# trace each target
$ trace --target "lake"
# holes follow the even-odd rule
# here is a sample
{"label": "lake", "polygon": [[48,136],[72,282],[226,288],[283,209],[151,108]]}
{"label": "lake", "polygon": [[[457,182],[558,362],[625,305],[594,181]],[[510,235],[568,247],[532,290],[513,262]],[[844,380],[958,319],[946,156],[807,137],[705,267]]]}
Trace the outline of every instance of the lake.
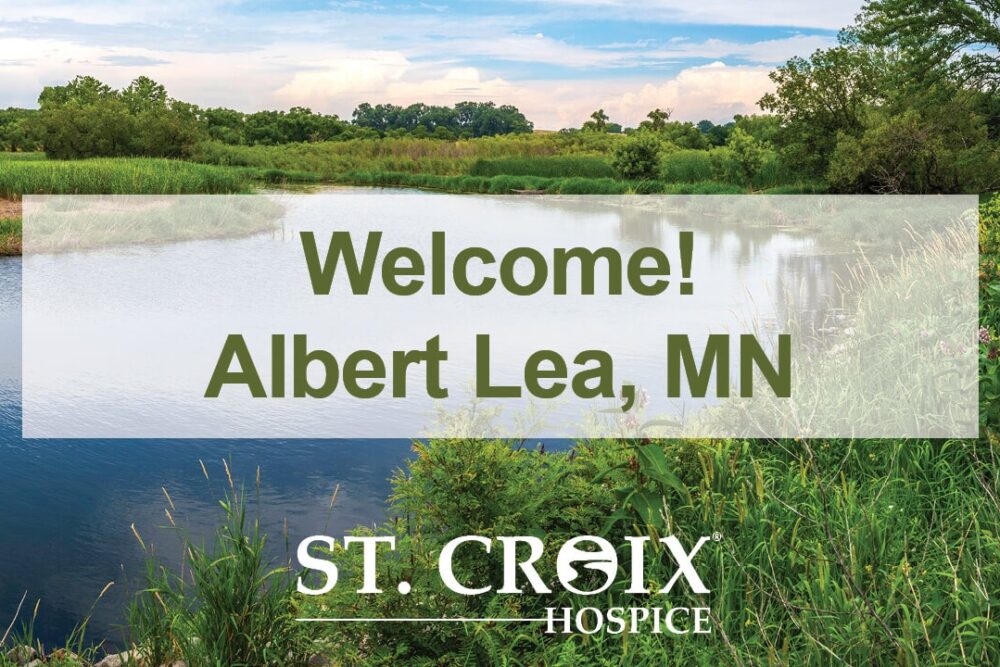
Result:
{"label": "lake", "polygon": [[[221,513],[217,504],[226,487],[222,459],[231,459],[235,474],[251,486],[258,466],[262,472],[261,509],[264,527],[271,535],[276,558],[283,555],[282,525],[287,520],[292,545],[306,535],[327,531],[334,535],[382,519],[391,473],[406,460],[411,442],[403,440],[22,440],[20,412],[21,259],[0,257],[0,565],[0,626],[6,627],[21,597],[28,592],[22,617],[27,618],[37,599],[42,599],[36,634],[46,641],[58,642],[87,615],[100,591],[112,580],[116,583],[95,609],[90,628],[91,637],[120,638],[121,610],[128,591],[141,586],[142,553],[130,529],[132,524],[172,562],[178,562],[177,541],[166,528],[164,487],[178,508],[175,517],[196,535],[208,535]],[[724,228],[695,230],[697,247],[722,255],[724,264],[746,276],[748,283],[771,287],[778,266],[809,282],[808,292],[818,322],[837,299],[833,286],[838,260],[802,236],[771,229],[743,229],[730,225]],[[625,217],[612,211],[594,212],[578,202],[565,207],[563,225],[579,217],[598,217],[579,240],[615,238],[625,245],[657,244],[671,224],[633,213]],[[209,261],[213,252],[225,252],[225,242],[193,242],[180,256]],[[476,196],[412,195],[450,197],[475,215]],[[335,486],[341,486],[334,511],[327,510]],[[203,461],[211,479],[204,478],[199,461]],[[524,206],[523,200],[511,199],[511,205]]]}

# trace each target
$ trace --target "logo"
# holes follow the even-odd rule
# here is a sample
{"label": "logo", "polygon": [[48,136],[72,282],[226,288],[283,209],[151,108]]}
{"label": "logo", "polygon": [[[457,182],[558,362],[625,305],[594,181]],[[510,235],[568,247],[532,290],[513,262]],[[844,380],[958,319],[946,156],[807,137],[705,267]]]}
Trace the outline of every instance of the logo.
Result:
{"label": "logo", "polygon": [[[598,596],[620,583],[626,595],[663,597],[663,602],[627,607],[545,607],[545,618],[504,620],[543,622],[547,633],[575,633],[592,634],[603,630],[613,634],[628,633],[710,634],[710,606],[670,606],[668,596],[680,586],[695,596],[711,595],[696,565],[696,558],[707,543],[721,541],[722,536],[717,533],[686,545],[673,535],[660,538],[655,545],[649,536],[629,536],[619,546],[600,536],[584,535],[571,538],[560,546],[555,556],[555,576],[546,581],[537,569],[547,547],[537,536],[496,536],[466,535],[455,538],[444,545],[437,558],[437,576],[445,589],[462,596],[509,595],[547,595],[563,590],[578,596]],[[338,545],[332,536],[314,535],[301,541],[297,550],[297,558],[304,571],[297,580],[297,592],[310,596],[325,595],[337,586],[340,572],[328,555],[334,553]],[[396,538],[392,536],[345,536],[342,540],[343,549],[360,548],[361,564],[359,595],[383,595],[378,576],[380,545],[391,552],[396,550]],[[465,557],[499,558],[503,568],[499,582],[479,581],[460,581],[454,569],[458,556]],[[647,577],[647,562],[654,557],[671,566],[673,572],[662,585],[654,585]],[[402,581],[395,587],[400,594],[407,595],[414,591],[410,582]],[[481,621],[502,619],[456,619],[434,620]],[[315,547],[321,547],[328,557],[315,554]]]}

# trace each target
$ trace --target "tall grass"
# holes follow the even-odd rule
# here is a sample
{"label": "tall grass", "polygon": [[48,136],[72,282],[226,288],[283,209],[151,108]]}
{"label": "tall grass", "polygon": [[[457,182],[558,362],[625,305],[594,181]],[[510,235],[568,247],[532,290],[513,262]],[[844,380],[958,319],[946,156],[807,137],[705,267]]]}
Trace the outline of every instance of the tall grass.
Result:
{"label": "tall grass", "polygon": [[746,192],[745,187],[711,181],[695,183],[668,183],[661,181],[625,181],[608,178],[550,178],[535,176],[500,175],[491,177],[462,175],[413,174],[404,172],[350,171],[335,177],[337,182],[376,187],[412,187],[451,192],[466,193],[510,194],[522,191],[537,191],[549,194],[597,194],[610,195],[633,194],[737,194]]}
{"label": "tall grass", "polygon": [[660,177],[667,182],[682,183],[691,183],[711,180],[713,176],[712,161],[708,151],[700,150],[686,149],[672,152],[664,155],[661,161]]}
{"label": "tall grass", "polygon": [[307,628],[295,621],[293,593],[295,579],[287,565],[271,565],[267,556],[267,540],[257,517],[250,516],[245,493],[235,484],[226,463],[229,487],[221,503],[222,519],[212,544],[207,546],[195,541],[178,525],[174,515],[177,511],[168,493],[167,517],[182,539],[186,570],[175,573],[159,562],[151,548],[133,527],[137,540],[148,555],[146,586],[135,597],[128,611],[129,630],[133,645],[145,664],[159,665],[182,659],[188,665],[251,667],[306,665],[309,659]]}
{"label": "tall grass", "polygon": [[567,155],[565,156],[517,157],[497,159],[479,159],[469,169],[469,175],[488,177],[502,175],[553,177],[611,178],[616,175],[608,160],[598,156]]}
{"label": "tall grass", "polygon": [[0,256],[18,255],[21,253],[22,239],[22,220],[18,218],[16,219],[0,219]]}
{"label": "tall grass", "polygon": [[325,179],[332,179],[351,171],[374,171],[453,175],[467,174],[477,160],[489,160],[567,155],[607,155],[621,137],[593,133],[576,135],[546,134],[511,135],[452,141],[411,138],[364,139],[274,146],[231,146],[216,142],[206,142],[197,147],[192,157],[194,161],[219,165],[285,169],[314,172]]}
{"label": "tall grass", "polygon": [[29,194],[171,194],[248,192],[251,188],[250,176],[237,170],[173,160],[141,158],[109,158],[72,161],[8,159],[0,154],[0,197],[17,198]]}

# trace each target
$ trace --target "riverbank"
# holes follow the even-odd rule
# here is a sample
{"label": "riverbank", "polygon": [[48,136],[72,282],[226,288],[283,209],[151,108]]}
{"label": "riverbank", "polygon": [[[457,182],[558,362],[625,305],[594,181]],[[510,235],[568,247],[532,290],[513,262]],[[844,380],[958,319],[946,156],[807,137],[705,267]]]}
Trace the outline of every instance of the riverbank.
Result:
{"label": "riverbank", "polygon": [[0,256],[15,256],[21,254],[22,241],[21,228],[21,204],[17,200],[0,198]]}
{"label": "riverbank", "polygon": [[79,160],[49,160],[41,153],[0,153],[0,254],[17,255],[21,253],[20,197],[29,194],[200,194],[249,193],[264,187],[292,187],[332,184],[374,187],[416,188],[441,192],[514,195],[535,194],[680,194],[817,193],[827,190],[822,183],[785,182],[789,177],[774,165],[764,168],[751,183],[739,183],[721,178],[708,163],[691,166],[692,159],[682,151],[664,155],[660,177],[633,180],[616,177],[610,153],[625,138],[618,136],[541,134],[454,141],[405,138],[359,140],[275,146],[232,146],[206,141],[186,160],[150,158],[98,158]]}

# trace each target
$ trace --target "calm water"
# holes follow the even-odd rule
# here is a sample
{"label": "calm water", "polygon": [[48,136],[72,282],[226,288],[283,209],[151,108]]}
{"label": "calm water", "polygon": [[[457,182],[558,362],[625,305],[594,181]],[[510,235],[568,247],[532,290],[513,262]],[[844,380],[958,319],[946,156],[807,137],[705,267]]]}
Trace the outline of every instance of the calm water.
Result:
{"label": "calm water", "polygon": [[[207,535],[220,514],[216,501],[226,488],[221,460],[231,456],[236,473],[251,486],[258,465],[263,474],[262,511],[265,527],[274,537],[275,556],[283,555],[282,524],[287,518],[292,545],[306,535],[327,530],[336,535],[358,524],[376,522],[383,516],[390,474],[409,456],[409,441],[220,441],[22,440],[20,436],[20,314],[21,260],[0,258],[0,626],[5,627],[25,591],[28,614],[38,598],[42,600],[38,634],[47,641],[59,641],[88,611],[105,583],[117,583],[98,605],[91,626],[93,636],[117,638],[122,605],[130,588],[135,590],[142,572],[142,554],[128,526],[134,523],[147,542],[157,543],[160,553],[176,560],[177,543],[165,526],[163,486],[168,489],[178,509],[178,517],[194,534]],[[829,259],[802,239],[767,230],[728,230],[698,231],[701,246],[725,255],[734,272],[781,266],[808,283],[817,305],[832,299]],[[604,229],[629,245],[651,245],[659,242],[666,229],[636,214],[618,219],[604,211]],[[598,214],[579,204],[567,209],[567,219]],[[330,494],[337,483],[341,487],[334,513],[326,512]],[[198,460],[207,465],[211,480],[205,480]]]}
{"label": "calm water", "polygon": [[[335,535],[358,524],[375,522],[383,516],[389,476],[407,458],[409,441],[170,441],[22,440],[20,436],[19,353],[20,345],[20,259],[4,258],[0,260],[0,624],[5,628],[26,591],[26,617],[37,599],[42,599],[38,633],[43,640],[58,642],[87,614],[101,590],[110,580],[117,583],[96,607],[90,631],[97,637],[118,637],[122,604],[130,587],[134,590],[142,573],[142,554],[128,527],[134,523],[147,541],[153,541],[168,560],[176,561],[177,541],[165,526],[163,486],[169,491],[185,524],[197,535],[207,535],[220,514],[216,501],[226,489],[222,460],[231,457],[236,473],[251,486],[259,465],[263,478],[261,502],[263,522],[272,536],[276,558],[283,555],[282,523],[287,518],[292,542],[328,527]],[[326,511],[333,488],[341,484],[335,511]],[[211,480],[205,480],[198,461],[205,461]]]}

